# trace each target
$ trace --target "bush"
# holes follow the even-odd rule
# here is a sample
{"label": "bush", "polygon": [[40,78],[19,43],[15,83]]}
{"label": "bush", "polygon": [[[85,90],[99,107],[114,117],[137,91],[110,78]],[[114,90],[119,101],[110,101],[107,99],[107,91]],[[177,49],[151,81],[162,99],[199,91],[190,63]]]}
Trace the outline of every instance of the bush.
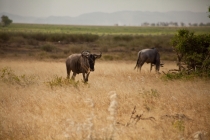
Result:
{"label": "bush", "polygon": [[106,46],[102,46],[101,49],[102,52],[108,52],[108,47]]}
{"label": "bush", "polygon": [[179,70],[181,70],[181,64],[183,64],[183,63],[187,65],[188,70],[192,70],[194,72],[196,71],[197,74],[201,76],[209,76],[210,78],[210,34],[196,35],[192,32],[189,31],[185,29],[181,29],[183,30],[179,30],[172,40],[172,45],[177,55],[178,64],[179,66]]}
{"label": "bush", "polygon": [[52,34],[47,34],[46,40],[52,42],[56,42],[60,41],[68,43],[72,42],[76,43],[77,42],[92,42],[96,41],[99,37],[98,35],[86,34],[67,34],[56,33]]}
{"label": "bush", "polygon": [[48,36],[47,34],[41,33],[28,33],[30,34],[26,34],[24,35],[28,38],[32,38],[37,40],[38,41],[46,41]]}
{"label": "bush", "polygon": [[116,41],[131,41],[133,38],[133,36],[129,35],[124,35],[118,36],[119,35],[113,37],[115,38],[112,38]]}
{"label": "bush", "polygon": [[35,76],[19,75],[21,76],[16,75],[12,69],[8,67],[4,67],[6,68],[2,68],[0,71],[0,80],[1,80],[6,83],[8,84],[12,84],[12,85],[16,84],[21,86],[32,85],[30,84],[35,84],[36,80],[36,77]]}
{"label": "bush", "polygon": [[74,86],[72,87],[78,88],[79,84],[79,81],[75,81],[70,79],[62,78],[64,77],[58,77],[56,74],[53,79],[47,82],[46,83],[53,89],[55,87],[70,86]]}
{"label": "bush", "polygon": [[70,48],[70,52],[73,53],[81,53],[83,49],[83,47],[82,46],[74,45],[69,47]]}
{"label": "bush", "polygon": [[17,43],[19,45],[25,45],[26,44],[26,40],[21,36],[13,36],[15,37],[11,37],[9,42],[13,43]]}
{"label": "bush", "polygon": [[68,43],[72,42],[75,43],[80,42],[78,43],[85,42],[92,42],[96,41],[99,37],[98,35],[86,34],[70,34],[56,33],[52,33],[34,32],[0,32],[0,39],[4,41],[10,40],[8,39],[11,37],[24,37],[22,38],[30,40],[43,41],[56,42],[60,41]]}
{"label": "bush", "polygon": [[36,46],[40,43],[36,40],[34,39],[28,39],[27,41],[28,45],[31,45]]}
{"label": "bush", "polygon": [[0,40],[4,41],[2,42],[7,42],[10,38],[9,34],[4,32],[2,32],[4,33],[0,32]]}
{"label": "bush", "polygon": [[53,46],[48,44],[43,46],[40,48],[44,51],[49,52],[54,52],[52,51],[56,49],[55,46]]}
{"label": "bush", "polygon": [[104,60],[113,60],[115,58],[111,55],[103,55]]}
{"label": "bush", "polygon": [[176,79],[185,80],[190,80],[196,77],[196,74],[192,73],[191,74],[191,75],[186,74],[188,73],[183,72],[179,72],[177,73],[166,73],[162,78],[162,79],[167,80],[178,80]]}

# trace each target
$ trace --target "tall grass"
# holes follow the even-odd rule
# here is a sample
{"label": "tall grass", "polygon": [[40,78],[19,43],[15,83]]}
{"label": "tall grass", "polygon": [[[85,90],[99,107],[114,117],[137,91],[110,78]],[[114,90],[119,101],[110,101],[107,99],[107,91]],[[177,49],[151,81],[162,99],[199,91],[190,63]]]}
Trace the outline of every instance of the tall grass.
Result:
{"label": "tall grass", "polygon": [[[161,55],[161,59],[168,60],[176,60],[176,55],[173,51],[170,43],[171,39],[180,27],[136,27],[124,26],[120,27],[110,26],[81,26],[59,25],[30,24],[29,24],[13,24],[6,28],[0,28],[0,42],[1,44],[0,51],[2,55],[0,57],[9,57],[14,56],[17,58],[28,53],[31,58],[43,59],[47,59],[51,58],[56,59],[65,58],[72,53],[80,53],[83,49],[92,51],[97,52],[101,51],[104,55],[102,57],[103,60],[135,60],[137,52],[142,49],[147,48],[151,48],[155,47],[159,49]],[[206,33],[209,31],[209,27],[186,27],[189,31],[193,31],[197,34]],[[47,51],[47,53],[39,52],[41,50]],[[55,48],[49,48],[49,44]],[[46,48],[46,44],[48,47]]]}
{"label": "tall grass", "polygon": [[[135,62],[131,61],[127,62],[117,61],[108,62],[104,61],[96,61],[95,71],[90,74],[88,84],[81,83],[82,75],[76,76],[75,82],[79,81],[76,87],[70,83],[66,83],[65,79],[66,75],[65,63],[61,62],[33,61],[4,59],[0,61],[0,69],[10,68],[16,76],[26,75],[26,79],[31,75],[36,75],[35,83],[27,86],[21,86],[16,83],[10,84],[2,79],[0,79],[0,111],[0,129],[1,127],[0,139],[81,139],[189,139],[195,137],[195,135],[201,135],[207,139],[209,139],[210,128],[208,124],[210,120],[209,104],[210,98],[210,92],[209,81],[200,79],[180,80],[166,81],[161,79],[162,74],[156,74],[155,71],[149,72],[149,65],[143,65],[141,73],[134,70]],[[173,63],[167,62],[161,70],[166,71],[177,66]],[[135,112],[132,117],[132,114],[135,106]],[[54,86],[51,89],[50,83]]]}
{"label": "tall grass", "polygon": [[[80,53],[84,50],[88,50],[92,52],[102,52],[106,55],[101,56],[103,60],[133,60],[137,59],[136,56],[138,51],[145,48],[151,48],[155,47],[159,49],[162,58],[169,60],[175,60],[175,54],[173,54],[172,48],[170,44],[171,35],[146,36],[140,35],[106,35],[102,36],[91,34],[73,34],[51,33],[32,33],[28,32],[24,33],[20,32],[5,32],[7,33],[0,32],[0,37],[1,35],[0,41],[3,45],[0,49],[3,53],[8,54],[16,52],[20,58],[24,54],[23,51],[26,51],[30,53],[34,52],[32,57],[40,59],[40,54],[42,54],[41,58],[52,58],[56,59],[65,58],[69,55],[73,53]],[[43,55],[43,52],[40,52],[41,49],[48,53]],[[6,57],[8,55],[1,55]]]}
{"label": "tall grass", "polygon": [[72,42],[92,42],[96,41],[99,37],[98,35],[88,34],[70,34],[56,33],[52,33],[34,32],[0,32],[0,39],[5,42],[9,40],[11,37],[15,36],[22,37],[26,39],[34,39],[38,41],[47,41],[54,42],[63,41],[67,43]]}

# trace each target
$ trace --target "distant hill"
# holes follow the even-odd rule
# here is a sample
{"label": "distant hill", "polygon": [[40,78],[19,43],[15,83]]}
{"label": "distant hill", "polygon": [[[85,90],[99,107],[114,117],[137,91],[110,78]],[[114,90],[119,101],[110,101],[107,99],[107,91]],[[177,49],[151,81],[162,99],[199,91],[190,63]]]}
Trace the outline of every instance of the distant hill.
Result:
{"label": "distant hill", "polygon": [[51,24],[64,24],[83,25],[116,25],[114,24],[130,26],[128,25],[134,26],[138,26],[145,22],[151,23],[166,22],[175,22],[179,23],[182,22],[186,24],[191,23],[209,23],[210,21],[208,17],[208,13],[206,12],[199,12],[181,11],[159,12],[153,12],[133,11],[121,11],[117,12],[111,13],[96,12],[84,14],[81,15],[76,17],[64,16],[51,16],[43,18],[37,17],[26,17],[12,14],[8,13],[0,13],[0,16],[5,15],[6,15],[11,19],[12,19],[14,23],[30,23]]}

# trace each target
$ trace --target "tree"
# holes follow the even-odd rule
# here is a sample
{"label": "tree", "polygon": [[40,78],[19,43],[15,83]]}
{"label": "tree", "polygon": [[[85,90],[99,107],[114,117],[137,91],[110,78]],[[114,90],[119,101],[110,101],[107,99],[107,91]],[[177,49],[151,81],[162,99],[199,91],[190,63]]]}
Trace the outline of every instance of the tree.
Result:
{"label": "tree", "polygon": [[3,26],[7,26],[11,24],[12,22],[12,20],[8,18],[8,16],[3,15],[1,18],[2,27]]}
{"label": "tree", "polygon": [[177,60],[178,60],[177,64],[179,65],[179,70],[182,70],[182,65],[180,64],[186,64],[188,69],[193,71],[196,72],[201,75],[203,74],[207,74],[208,77],[210,77],[210,34],[207,34],[195,35],[194,32],[190,32],[189,30],[183,29],[181,30],[179,30],[177,34],[173,37],[172,42],[172,44],[173,48],[177,55]]}
{"label": "tree", "polygon": [[155,26],[155,23],[151,23],[151,26]]}
{"label": "tree", "polygon": [[186,23],[182,22],[179,24],[183,27],[186,25],[184,24]]}
{"label": "tree", "polygon": [[205,24],[201,22],[199,25],[200,26],[205,26]]}
{"label": "tree", "polygon": [[[210,5],[208,9],[209,15],[210,13]],[[210,19],[210,14],[209,17]]]}

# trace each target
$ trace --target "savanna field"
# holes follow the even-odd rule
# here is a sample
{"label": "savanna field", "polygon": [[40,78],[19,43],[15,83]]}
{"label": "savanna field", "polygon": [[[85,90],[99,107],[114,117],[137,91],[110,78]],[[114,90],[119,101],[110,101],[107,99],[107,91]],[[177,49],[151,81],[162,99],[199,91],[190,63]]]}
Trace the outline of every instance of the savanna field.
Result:
{"label": "savanna field", "polygon": [[[0,52],[1,56],[0,63],[0,139],[4,140],[9,139],[27,140],[40,139],[54,139],[58,140],[75,139],[105,139],[128,140],[132,139],[153,140],[189,140],[198,138],[210,140],[210,92],[209,79],[196,77],[176,79],[168,79],[162,71],[166,73],[171,69],[177,69],[174,54],[168,47],[168,41],[155,40],[156,37],[152,36],[149,38],[143,36],[129,39],[129,37],[124,38],[105,36],[99,36],[99,39],[92,42],[61,43],[50,41],[38,41],[34,39],[14,36],[10,36],[6,41],[1,38],[1,45]],[[75,81],[66,79],[66,73],[65,58],[72,53],[80,53],[83,49],[95,52],[102,52],[102,58],[96,60],[95,71],[90,74],[88,83],[82,82],[82,74],[77,75]],[[138,49],[144,48],[147,41],[159,48],[164,66],[160,68],[160,74],[156,73],[154,69],[149,73],[149,64],[144,64],[141,72],[133,69],[136,63]],[[166,37],[164,34],[164,39],[169,39],[171,35]],[[46,43],[50,51],[46,51]],[[128,56],[123,54],[129,52]]]}

